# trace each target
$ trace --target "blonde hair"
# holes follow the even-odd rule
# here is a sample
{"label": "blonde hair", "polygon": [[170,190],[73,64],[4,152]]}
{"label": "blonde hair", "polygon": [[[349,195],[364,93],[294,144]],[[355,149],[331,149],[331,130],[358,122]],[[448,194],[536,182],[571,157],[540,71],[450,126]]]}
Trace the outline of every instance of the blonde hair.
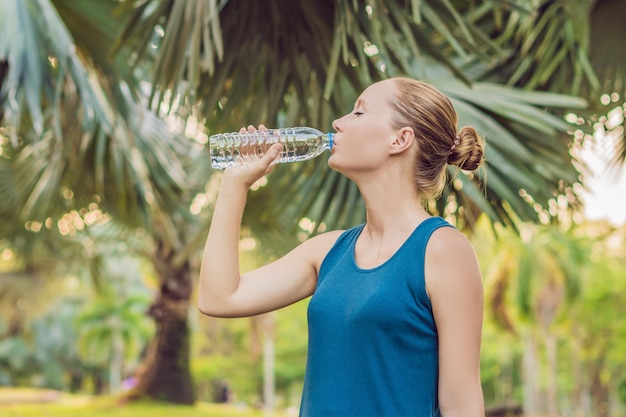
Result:
{"label": "blonde hair", "polygon": [[391,105],[395,112],[391,122],[394,129],[399,129],[403,127],[411,127],[414,132],[418,149],[413,171],[417,188],[424,197],[438,197],[442,192],[446,179],[446,164],[454,165],[463,170],[470,171],[476,170],[483,162],[483,141],[473,127],[466,126],[457,131],[457,114],[449,98],[434,87],[424,82],[404,77],[391,78],[395,85],[395,92],[391,101]]}

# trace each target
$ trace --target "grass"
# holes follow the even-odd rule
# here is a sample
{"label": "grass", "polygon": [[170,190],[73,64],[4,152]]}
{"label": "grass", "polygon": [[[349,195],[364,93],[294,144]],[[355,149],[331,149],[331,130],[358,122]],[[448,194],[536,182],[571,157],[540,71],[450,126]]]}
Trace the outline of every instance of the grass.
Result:
{"label": "grass", "polygon": [[248,407],[206,403],[199,403],[193,406],[184,406],[150,402],[141,402],[123,405],[116,404],[115,399],[103,397],[92,397],[66,394],[48,390],[41,390],[0,388],[0,415],[4,417],[141,417],[145,416],[156,417],[289,417],[295,415],[282,412],[270,413]]}

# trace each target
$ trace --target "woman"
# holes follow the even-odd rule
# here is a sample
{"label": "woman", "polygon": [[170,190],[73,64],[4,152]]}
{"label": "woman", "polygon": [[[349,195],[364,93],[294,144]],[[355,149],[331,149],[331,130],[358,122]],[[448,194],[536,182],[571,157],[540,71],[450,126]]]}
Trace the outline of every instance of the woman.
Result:
{"label": "woman", "polygon": [[238,254],[239,229],[249,186],[271,170],[282,145],[274,144],[264,158],[225,170],[201,266],[198,301],[200,310],[207,315],[223,317],[250,316],[278,309],[313,295],[308,308],[309,347],[301,410],[301,417],[376,417],[485,416],[479,373],[479,361],[483,307],[482,279],[474,252],[467,238],[441,218],[430,216],[422,206],[425,199],[438,196],[444,184],[446,163],[468,170],[478,169],[483,157],[481,142],[473,128],[456,129],[457,115],[449,100],[430,85],[407,78],[394,78],[373,84],[360,95],[352,112],[332,122],[336,133],[328,166],[355,181],[366,204],[366,223],[344,231],[333,231],[312,237],[276,261],[248,273],[240,274]]}

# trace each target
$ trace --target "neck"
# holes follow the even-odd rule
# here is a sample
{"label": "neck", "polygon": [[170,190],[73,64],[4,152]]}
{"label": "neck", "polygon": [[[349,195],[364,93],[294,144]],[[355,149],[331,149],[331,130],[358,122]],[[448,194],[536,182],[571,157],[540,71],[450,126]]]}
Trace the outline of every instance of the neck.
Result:
{"label": "neck", "polygon": [[[422,205],[422,198],[418,193],[409,177],[405,174],[399,173],[391,173],[387,174],[378,172],[357,183],[366,206],[367,227],[371,233],[384,233],[410,229],[411,230],[415,227],[429,215]],[[409,180],[402,180],[402,178],[409,178]]]}

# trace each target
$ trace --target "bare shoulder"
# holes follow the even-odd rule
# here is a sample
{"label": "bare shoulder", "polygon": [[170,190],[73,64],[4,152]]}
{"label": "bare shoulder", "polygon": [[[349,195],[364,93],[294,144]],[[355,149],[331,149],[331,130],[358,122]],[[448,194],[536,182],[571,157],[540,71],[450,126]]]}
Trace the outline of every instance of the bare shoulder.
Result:
{"label": "bare shoulder", "polygon": [[301,244],[302,246],[306,246],[310,249],[314,248],[319,250],[325,253],[334,245],[339,236],[345,231],[341,230],[334,230],[332,231],[326,232],[312,237]]}
{"label": "bare shoulder", "polygon": [[325,257],[344,230],[334,230],[327,232],[315,236],[302,243],[296,250],[306,252],[311,258],[312,262],[316,265],[317,270]]}
{"label": "bare shoulder", "polygon": [[308,242],[312,242],[312,244],[324,246],[332,246],[336,241],[339,237],[345,230],[335,230],[323,233],[322,233],[313,237],[308,240]]}
{"label": "bare shoulder", "polygon": [[427,245],[425,266],[426,280],[428,291],[431,296],[439,289],[445,292],[450,287],[478,290],[482,291],[482,277],[474,249],[470,241],[463,233],[452,227],[441,227],[433,233]]}
{"label": "bare shoulder", "polygon": [[456,258],[457,255],[469,255],[474,256],[474,251],[472,245],[465,235],[455,228],[453,227],[441,227],[434,231],[428,242],[427,251],[429,257],[433,257],[434,261],[440,259],[448,262],[452,259]]}

